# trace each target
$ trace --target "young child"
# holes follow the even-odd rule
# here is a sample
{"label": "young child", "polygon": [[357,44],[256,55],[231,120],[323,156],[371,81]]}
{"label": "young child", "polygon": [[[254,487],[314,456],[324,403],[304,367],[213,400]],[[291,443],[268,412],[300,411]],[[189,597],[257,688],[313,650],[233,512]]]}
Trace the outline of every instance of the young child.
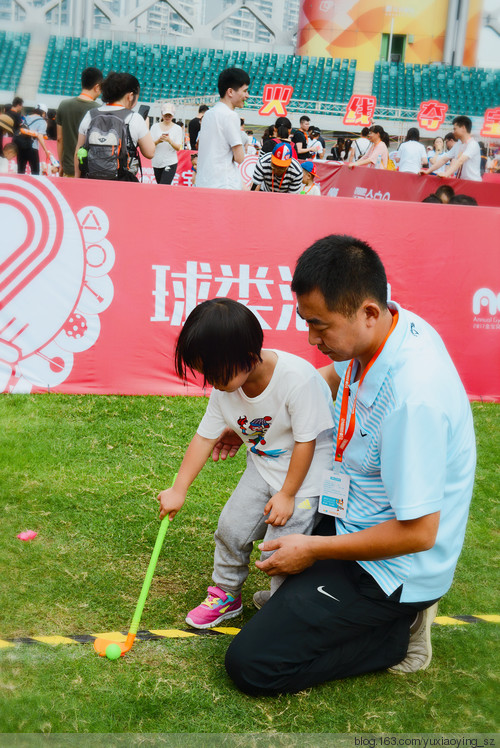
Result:
{"label": "young child", "polygon": [[[289,353],[262,348],[263,332],[257,318],[245,305],[224,297],[203,302],[191,312],[178,338],[175,354],[176,372],[184,380],[188,370],[199,372],[207,383],[213,386],[206,412],[186,452],[173,487],[159,493],[161,519],[168,514],[172,520],[184,504],[188,489],[202,468],[225,428],[230,427],[240,436],[247,448],[247,468],[222,511],[215,536],[214,586],[209,587],[207,599],[187,614],[186,622],[197,629],[210,628],[242,612],[241,589],[249,573],[248,566],[254,540],[270,540],[289,533],[310,534],[315,524],[322,470],[331,469],[333,458],[332,438],[333,406],[329,387],[311,364]],[[271,582],[272,595],[285,577],[273,576]]]}
{"label": "young child", "polygon": [[315,184],[316,168],[315,164],[311,161],[304,161],[302,164],[303,175],[302,180],[302,186],[300,194],[315,195],[321,195],[319,186]]}
{"label": "young child", "polygon": [[17,147],[14,143],[10,142],[3,146],[3,155],[0,159],[0,174],[7,174],[10,170],[12,174],[13,173],[17,173],[17,166],[13,169],[9,169],[9,162],[17,157],[18,151]]}
{"label": "young child", "polygon": [[191,186],[195,186],[196,182],[197,167],[198,159],[198,155],[195,151],[195,153],[192,153],[190,158],[191,160],[192,178],[191,182]]}

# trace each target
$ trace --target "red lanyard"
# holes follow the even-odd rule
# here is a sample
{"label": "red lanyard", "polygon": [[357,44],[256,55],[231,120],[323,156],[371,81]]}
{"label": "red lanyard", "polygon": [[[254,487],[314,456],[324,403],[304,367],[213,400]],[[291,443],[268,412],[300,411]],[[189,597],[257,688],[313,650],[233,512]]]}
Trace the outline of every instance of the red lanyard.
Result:
{"label": "red lanyard", "polygon": [[[278,190],[280,190],[283,182],[284,177],[286,173],[286,170],[283,175],[279,184]],[[272,187],[271,191],[274,192],[274,172],[272,172]]]}
{"label": "red lanyard", "polygon": [[335,457],[335,461],[342,462],[344,452],[350,441],[353,435],[355,426],[355,417],[357,397],[363,381],[367,373],[382,351],[389,337],[393,331],[398,321],[398,311],[393,316],[392,324],[388,332],[377,351],[369,362],[360,378],[356,395],[352,409],[349,425],[346,433],[346,427],[349,392],[349,388],[354,362],[354,358],[350,361],[345,375],[344,382],[338,431]]}

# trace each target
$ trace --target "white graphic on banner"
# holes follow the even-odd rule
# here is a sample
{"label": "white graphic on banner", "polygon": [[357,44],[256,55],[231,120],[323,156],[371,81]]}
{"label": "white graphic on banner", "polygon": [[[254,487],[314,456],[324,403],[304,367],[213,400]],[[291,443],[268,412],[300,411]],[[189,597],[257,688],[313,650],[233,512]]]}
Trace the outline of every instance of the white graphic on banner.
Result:
{"label": "white graphic on banner", "polygon": [[256,268],[246,264],[234,265],[187,261],[182,272],[168,265],[153,265],[155,284],[152,293],[154,300],[154,315],[150,318],[152,322],[168,322],[175,327],[181,326],[191,311],[200,303],[210,298],[230,296],[249,307],[256,316],[264,330],[288,330],[293,322],[297,330],[304,331],[308,328],[295,312],[295,305],[290,287],[292,276],[290,266],[257,266]]}
{"label": "white graphic on banner", "polygon": [[390,192],[382,193],[380,190],[375,192],[374,193],[373,189],[368,190],[368,188],[358,186],[354,188],[353,196],[354,198],[363,199],[388,200],[390,200]]}
{"label": "white graphic on banner", "polygon": [[249,154],[245,156],[243,161],[239,167],[240,173],[243,183],[247,186],[251,186],[255,165],[257,162],[259,157],[255,154]]}
{"label": "white graphic on banner", "polygon": [[0,183],[0,222],[3,228],[0,255],[0,392],[30,392],[33,386],[51,389],[65,381],[73,369],[74,355],[91,347],[97,341],[100,331],[99,313],[108,307],[113,297],[113,285],[107,274],[114,264],[114,249],[106,238],[109,228],[108,218],[102,210],[91,206],[80,210],[77,217],[52,182],[37,178],[13,179],[4,176]]}
{"label": "white graphic on banner", "polygon": [[488,288],[481,288],[476,291],[473,297],[472,306],[472,310],[474,315],[473,324],[473,329],[500,330],[500,293],[497,294]]}

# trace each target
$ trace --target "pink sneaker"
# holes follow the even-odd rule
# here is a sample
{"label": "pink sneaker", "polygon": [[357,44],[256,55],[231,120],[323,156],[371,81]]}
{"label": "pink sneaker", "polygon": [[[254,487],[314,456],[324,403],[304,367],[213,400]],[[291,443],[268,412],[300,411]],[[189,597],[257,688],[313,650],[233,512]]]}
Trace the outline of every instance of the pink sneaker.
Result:
{"label": "pink sneaker", "polygon": [[185,620],[191,626],[200,629],[204,629],[213,627],[225,620],[238,616],[242,611],[241,594],[235,598],[218,587],[208,587],[208,597],[198,606],[189,612]]}

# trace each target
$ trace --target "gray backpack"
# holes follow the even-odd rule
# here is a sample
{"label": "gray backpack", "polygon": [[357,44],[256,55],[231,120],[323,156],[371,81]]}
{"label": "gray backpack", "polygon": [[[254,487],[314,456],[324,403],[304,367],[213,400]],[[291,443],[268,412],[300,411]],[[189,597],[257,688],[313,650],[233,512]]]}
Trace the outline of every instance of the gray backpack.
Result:
{"label": "gray backpack", "polygon": [[117,180],[127,178],[129,171],[130,158],[135,155],[136,149],[132,142],[127,121],[133,113],[127,109],[118,109],[114,111],[101,111],[94,107],[90,112],[90,123],[86,137],[85,148],[88,154],[87,159],[87,177],[93,179]]}

